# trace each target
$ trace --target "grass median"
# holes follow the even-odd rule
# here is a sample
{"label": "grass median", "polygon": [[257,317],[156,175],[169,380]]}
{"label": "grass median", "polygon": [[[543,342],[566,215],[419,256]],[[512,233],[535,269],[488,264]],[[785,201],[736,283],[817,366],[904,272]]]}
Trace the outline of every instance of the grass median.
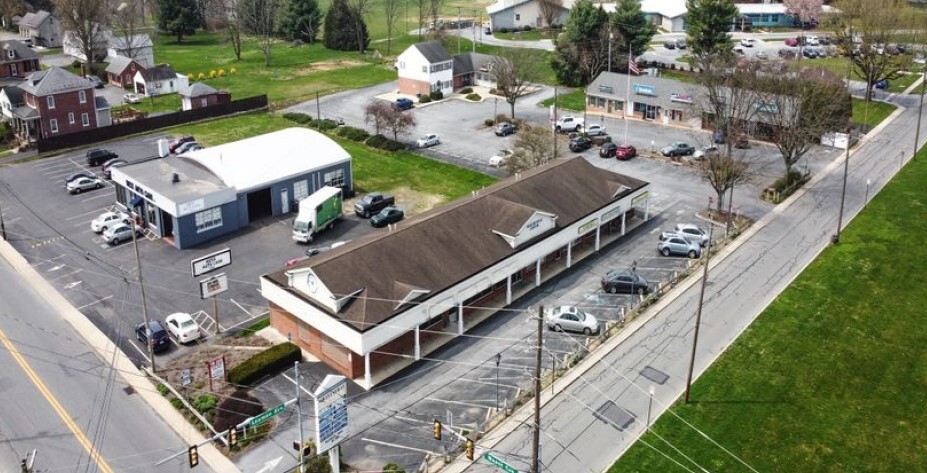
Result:
{"label": "grass median", "polygon": [[[692,404],[676,403],[671,409],[759,471],[843,472],[856,471],[902,472],[923,470],[923,439],[927,434],[927,410],[922,399],[927,386],[927,334],[923,327],[927,290],[918,276],[927,269],[927,246],[909,244],[910,229],[927,227],[927,208],[923,204],[923,183],[927,178],[927,153],[923,150],[845,229],[839,245],[828,247],[764,312],[693,386]],[[706,469],[725,472],[750,471],[671,415],[662,416],[652,430]],[[683,470],[639,441],[608,471],[679,471]],[[695,467],[651,433],[644,440],[695,471]]]}

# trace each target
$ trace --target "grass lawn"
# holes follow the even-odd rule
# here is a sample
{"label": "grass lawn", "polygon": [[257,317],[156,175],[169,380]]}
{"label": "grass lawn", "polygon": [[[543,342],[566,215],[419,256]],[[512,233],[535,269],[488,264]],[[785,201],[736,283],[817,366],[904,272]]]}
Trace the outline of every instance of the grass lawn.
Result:
{"label": "grass lawn", "polygon": [[876,126],[894,112],[897,107],[891,104],[881,102],[871,101],[868,106],[868,113],[866,110],[866,104],[864,99],[852,98],[852,120],[854,123],[866,125],[871,129]]}
{"label": "grass lawn", "polygon": [[505,33],[497,32],[493,32],[493,35],[499,39],[511,40],[536,41],[546,39],[554,39],[559,32],[557,31],[554,32],[542,31],[534,29],[530,31],[511,32]]}
{"label": "grass lawn", "polygon": [[898,93],[904,92],[907,88],[917,81],[921,74],[912,74],[903,75],[896,79],[890,80],[889,83],[888,91]]}
{"label": "grass lawn", "polygon": [[[533,50],[538,56],[538,61],[540,61],[537,82],[549,85],[557,85],[556,76],[551,65],[554,52],[541,50]],[[493,45],[481,44],[477,44],[474,52],[493,55],[507,48]],[[453,55],[457,53],[456,45],[457,41],[456,36],[449,37],[445,45],[449,53]],[[474,50],[472,41],[462,38],[460,43],[461,45],[461,52],[470,52]]]}
{"label": "grass lawn", "polygon": [[142,97],[142,100],[138,103],[133,104],[117,105],[112,108],[115,109],[125,107],[129,107],[150,113],[157,112],[175,112],[181,110],[181,98],[179,94],[170,94],[158,96],[152,98]]}
{"label": "grass lawn", "polygon": [[[924,471],[923,440],[927,435],[927,412],[922,398],[927,386],[927,333],[924,329],[924,305],[927,289],[916,275],[927,271],[927,246],[909,244],[910,229],[927,225],[927,206],[923,205],[923,184],[927,179],[927,153],[922,149],[917,160],[910,163],[842,233],[840,245],[828,247],[778,298],[693,386],[693,404],[674,404],[673,410],[760,471],[843,472],[887,472]],[[663,415],[652,429],[704,467],[716,472],[749,471],[670,415]],[[682,470],[643,444],[637,442],[608,472]],[[651,433],[644,440],[696,470]]]}
{"label": "grass lawn", "polygon": [[[583,89],[578,89],[570,92],[558,95],[557,100],[558,109],[578,111],[583,111],[585,108],[585,93]],[[539,102],[541,106],[548,107],[554,103],[554,98],[552,97]]]}

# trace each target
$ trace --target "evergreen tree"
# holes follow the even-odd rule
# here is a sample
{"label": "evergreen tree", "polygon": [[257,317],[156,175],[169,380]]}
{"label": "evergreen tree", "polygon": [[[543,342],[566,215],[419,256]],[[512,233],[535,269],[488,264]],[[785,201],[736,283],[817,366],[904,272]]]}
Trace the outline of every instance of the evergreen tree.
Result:
{"label": "evergreen tree", "polygon": [[314,43],[321,23],[321,12],[318,5],[317,0],[286,0],[280,14],[278,21],[278,33],[285,38],[289,40],[300,40],[307,43]]}
{"label": "evergreen tree", "polygon": [[732,0],[687,0],[686,4],[688,11],[686,18],[686,28],[688,39],[688,45],[693,55],[697,57],[702,57],[731,54],[732,48],[732,43],[729,32],[739,11]]}
{"label": "evergreen tree", "polygon": [[615,11],[612,15],[611,20],[612,29],[625,41],[625,53],[627,46],[627,42],[630,41],[633,54],[635,56],[643,54],[648,48],[650,41],[657,31],[656,25],[649,21],[641,9],[639,0],[619,0]]}
{"label": "evergreen tree", "polygon": [[607,54],[608,41],[607,34],[608,14],[600,7],[593,4],[591,0],[578,0],[574,4],[564,27],[564,33],[557,41],[555,54],[552,60],[552,66],[559,82],[564,85],[577,87],[586,85],[602,70]]}
{"label": "evergreen tree", "polygon": [[166,32],[176,35],[178,42],[182,42],[184,35],[189,35],[193,34],[196,28],[202,24],[202,18],[198,12],[196,0],[158,0],[158,4],[160,13],[159,18],[159,29]]}
{"label": "evergreen tree", "polygon": [[329,49],[350,51],[358,49],[359,44],[356,26],[359,19],[362,29],[362,42],[365,48],[369,43],[369,36],[363,18],[356,18],[357,13],[352,10],[346,0],[334,0],[325,16],[323,43]]}

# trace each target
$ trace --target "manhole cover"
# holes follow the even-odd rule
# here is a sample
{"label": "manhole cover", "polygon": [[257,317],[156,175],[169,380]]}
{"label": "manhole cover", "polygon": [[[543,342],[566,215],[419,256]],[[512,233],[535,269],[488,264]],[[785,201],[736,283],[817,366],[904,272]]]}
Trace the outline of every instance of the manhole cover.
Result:
{"label": "manhole cover", "polygon": [[646,378],[658,384],[662,385],[668,380],[669,376],[665,373],[649,366],[646,366],[640,373]]}
{"label": "manhole cover", "polygon": [[634,415],[627,410],[618,406],[613,401],[607,401],[598,408],[594,414],[597,418],[623,432],[634,420]]}
{"label": "manhole cover", "polygon": [[131,395],[135,393],[135,391],[133,387],[131,386],[126,386],[126,387],[122,389],[129,395]]}

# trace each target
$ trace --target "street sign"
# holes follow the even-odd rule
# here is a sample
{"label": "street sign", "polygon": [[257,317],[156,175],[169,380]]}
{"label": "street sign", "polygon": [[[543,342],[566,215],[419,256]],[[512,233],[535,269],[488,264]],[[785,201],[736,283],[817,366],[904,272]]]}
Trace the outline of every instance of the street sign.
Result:
{"label": "street sign", "polygon": [[191,369],[187,368],[187,369],[182,370],[181,375],[182,386],[185,387],[191,384],[192,380],[192,376]]}
{"label": "street sign", "polygon": [[229,265],[232,263],[231,250],[227,248],[217,252],[195,259],[191,261],[191,269],[194,278],[202,275]]}
{"label": "street sign", "polygon": [[315,400],[317,443],[317,453],[322,454],[335,447],[342,442],[347,439],[348,414],[347,407],[347,385],[345,377],[336,375],[328,375],[314,392]]}
{"label": "street sign", "polygon": [[278,415],[285,410],[285,404],[281,403],[273,408],[262,413],[257,416],[253,417],[249,422],[247,426],[252,428],[257,426],[265,422],[271,418]]}
{"label": "street sign", "polygon": [[213,380],[218,379],[222,380],[225,376],[225,356],[220,357],[207,362],[207,372],[209,379],[210,387],[210,391],[214,390],[213,389]]}
{"label": "street sign", "polygon": [[494,456],[489,452],[483,453],[483,457],[486,461],[504,471],[507,473],[520,473],[516,469],[502,460]]}
{"label": "street sign", "polygon": [[221,273],[202,280],[199,282],[200,288],[201,298],[204,299],[215,296],[228,290],[228,279],[226,273]]}

